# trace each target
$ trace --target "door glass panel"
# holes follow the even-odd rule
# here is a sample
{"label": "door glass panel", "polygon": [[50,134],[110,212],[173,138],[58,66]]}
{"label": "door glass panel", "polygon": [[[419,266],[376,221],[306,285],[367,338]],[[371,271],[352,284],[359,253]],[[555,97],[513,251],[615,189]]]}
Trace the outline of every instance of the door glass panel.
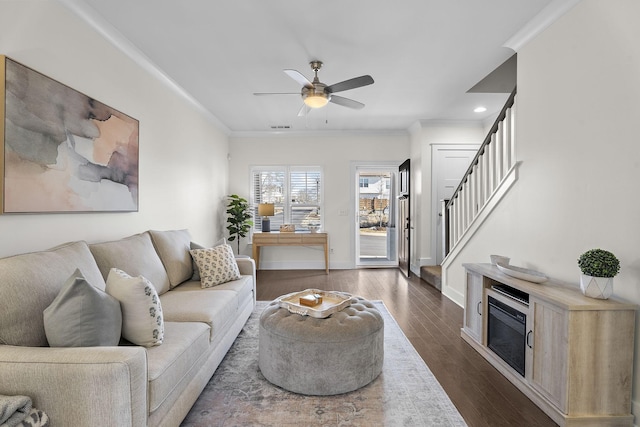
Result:
{"label": "door glass panel", "polygon": [[364,266],[387,266],[397,264],[397,251],[395,221],[396,215],[395,211],[396,207],[394,186],[396,174],[395,170],[385,168],[381,169],[358,169],[356,182],[358,183],[357,198],[357,229],[356,242],[357,252],[357,264]]}

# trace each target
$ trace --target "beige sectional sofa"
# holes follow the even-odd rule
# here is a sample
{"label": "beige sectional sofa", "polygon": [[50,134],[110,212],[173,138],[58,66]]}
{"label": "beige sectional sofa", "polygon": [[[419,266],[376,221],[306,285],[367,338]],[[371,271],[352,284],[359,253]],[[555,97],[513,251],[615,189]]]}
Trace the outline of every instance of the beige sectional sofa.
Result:
{"label": "beige sectional sofa", "polygon": [[[189,250],[193,247],[187,230],[149,231],[115,241],[90,244],[83,241],[72,242],[47,250],[0,259],[0,395],[25,395],[33,399],[33,405],[48,415],[52,426],[177,426],[182,421],[220,363],[253,310],[255,303],[255,263],[249,258],[236,259],[241,277],[214,287],[202,288]],[[49,347],[42,313],[55,299],[64,283],[77,268],[91,285],[104,291],[109,271],[115,267],[133,276],[143,276],[152,283],[160,299],[164,321],[164,336],[161,344],[150,347],[137,346],[124,341],[115,346],[73,347]]]}

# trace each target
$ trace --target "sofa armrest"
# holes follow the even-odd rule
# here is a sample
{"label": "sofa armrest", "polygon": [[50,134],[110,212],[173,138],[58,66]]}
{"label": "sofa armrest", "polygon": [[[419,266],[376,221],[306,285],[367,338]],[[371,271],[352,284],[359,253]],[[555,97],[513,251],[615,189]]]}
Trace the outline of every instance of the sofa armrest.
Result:
{"label": "sofa armrest", "polygon": [[249,258],[235,258],[241,275],[250,275],[254,277],[254,283],[255,281],[256,271],[255,267],[255,263],[253,259]]}
{"label": "sofa armrest", "polygon": [[235,258],[241,275],[251,275],[253,279],[253,285],[254,305],[256,301],[256,288],[257,284],[256,277],[256,270],[255,261],[250,258]]}
{"label": "sofa armrest", "polygon": [[24,395],[31,398],[35,407],[45,412],[53,425],[101,425],[134,426],[146,425],[148,413],[147,390],[147,360],[145,348],[135,346],[66,348],[0,346],[0,395]]}

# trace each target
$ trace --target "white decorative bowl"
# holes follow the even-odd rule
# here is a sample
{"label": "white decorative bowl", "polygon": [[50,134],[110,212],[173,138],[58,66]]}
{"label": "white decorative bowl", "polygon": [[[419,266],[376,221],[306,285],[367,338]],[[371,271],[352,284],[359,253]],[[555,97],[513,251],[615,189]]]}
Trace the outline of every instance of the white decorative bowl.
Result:
{"label": "white decorative bowl", "polygon": [[509,265],[510,259],[509,257],[497,255],[490,255],[491,263],[494,265],[502,264],[505,265]]}
{"label": "white decorative bowl", "polygon": [[514,266],[501,264],[497,264],[497,268],[505,274],[510,276],[531,282],[536,283],[541,283],[547,281],[548,279],[545,275],[541,273],[536,271]]}

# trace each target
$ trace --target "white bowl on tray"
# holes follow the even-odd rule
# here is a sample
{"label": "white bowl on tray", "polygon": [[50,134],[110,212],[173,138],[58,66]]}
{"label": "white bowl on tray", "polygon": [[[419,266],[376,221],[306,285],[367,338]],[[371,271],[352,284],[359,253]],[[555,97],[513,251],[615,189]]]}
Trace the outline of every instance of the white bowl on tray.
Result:
{"label": "white bowl on tray", "polygon": [[514,266],[497,263],[497,268],[505,274],[516,278],[535,283],[543,283],[549,279],[542,273],[536,271]]}

